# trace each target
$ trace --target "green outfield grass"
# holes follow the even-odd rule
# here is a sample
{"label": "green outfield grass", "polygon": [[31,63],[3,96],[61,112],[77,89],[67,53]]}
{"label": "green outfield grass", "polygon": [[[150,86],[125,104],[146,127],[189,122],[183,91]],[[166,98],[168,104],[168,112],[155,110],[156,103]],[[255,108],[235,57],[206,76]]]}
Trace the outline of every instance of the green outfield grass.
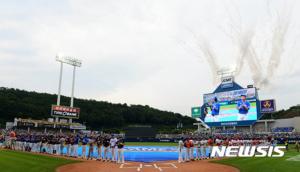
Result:
{"label": "green outfield grass", "polygon": [[[237,105],[236,104],[233,104],[229,105],[222,106],[220,107],[224,110],[225,109],[236,109]],[[255,108],[256,108],[256,102],[251,102],[250,105],[250,107]]]}
{"label": "green outfield grass", "polygon": [[287,161],[286,159],[299,155],[300,155],[300,153],[297,152],[293,150],[289,150],[291,151],[286,152],[284,157],[280,158],[230,158],[217,161],[213,161],[216,163],[219,163],[228,165],[233,166],[237,168],[242,172],[295,172],[300,171],[300,158],[299,156],[298,161]]}
{"label": "green outfield grass", "polygon": [[51,157],[41,155],[37,155],[29,153],[12,151],[6,150],[0,150],[0,171],[3,172],[55,172],[55,169],[59,166],[71,163],[80,162],[80,161],[69,160],[61,158]]}
{"label": "green outfield grass", "polygon": [[175,146],[179,145],[177,143],[169,142],[126,142],[125,145],[130,146]]}

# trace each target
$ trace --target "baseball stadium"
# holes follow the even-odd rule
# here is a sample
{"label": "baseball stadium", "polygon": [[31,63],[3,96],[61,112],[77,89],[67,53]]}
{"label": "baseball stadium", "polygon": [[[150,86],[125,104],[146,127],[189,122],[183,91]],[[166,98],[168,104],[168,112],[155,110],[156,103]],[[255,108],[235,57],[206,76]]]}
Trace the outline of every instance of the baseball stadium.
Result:
{"label": "baseball stadium", "polygon": [[[300,108],[298,92],[299,71],[298,58],[289,59],[284,57],[289,45],[294,46],[288,55],[296,54],[297,39],[291,44],[287,40],[297,37],[297,22],[292,24],[292,7],[300,4],[283,1],[270,2],[252,1],[238,2],[229,0],[228,2],[194,1],[190,4],[180,0],[175,2],[127,1],[122,2],[94,1],[46,1],[36,2],[31,0],[25,3],[0,1],[0,36],[1,75],[0,80],[0,172],[190,172],[300,172]],[[200,61],[182,60],[182,54],[188,56],[200,56]],[[78,54],[81,58],[56,52],[62,50]],[[221,28],[222,32],[215,33],[212,26],[214,24]],[[266,4],[266,9],[262,8],[255,15],[253,10]],[[229,35],[230,40],[224,41],[219,35]],[[199,25],[195,24],[198,17],[205,22]],[[221,45],[214,47],[210,44],[220,41]],[[224,50],[221,58],[216,57],[220,50]],[[232,42],[233,51],[227,52],[230,47],[229,42]],[[198,35],[196,30],[203,27],[209,29],[202,29]],[[225,26],[228,22],[230,27],[228,32]],[[263,36],[263,31],[271,33]],[[268,54],[269,58],[259,57]],[[175,56],[170,58],[164,56]]]}

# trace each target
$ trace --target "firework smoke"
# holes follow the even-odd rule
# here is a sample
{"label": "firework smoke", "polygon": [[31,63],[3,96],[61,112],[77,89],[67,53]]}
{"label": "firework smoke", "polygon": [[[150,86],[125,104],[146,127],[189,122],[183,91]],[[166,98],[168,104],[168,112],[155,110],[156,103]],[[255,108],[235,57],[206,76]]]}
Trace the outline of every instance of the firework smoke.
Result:
{"label": "firework smoke", "polygon": [[187,27],[187,29],[191,34],[193,37],[195,43],[201,52],[202,54],[203,55],[199,57],[204,57],[208,64],[210,69],[211,69],[212,76],[213,80],[213,84],[216,84],[218,80],[218,76],[217,72],[218,72],[220,68],[217,63],[217,59],[215,51],[212,48],[210,44],[203,36],[201,37],[197,36],[192,30]]}
{"label": "firework smoke", "polygon": [[274,28],[272,40],[272,44],[271,53],[269,61],[267,68],[267,72],[265,73],[269,76],[263,79],[260,84],[263,86],[265,85],[268,86],[269,82],[270,84],[269,80],[275,73],[280,64],[281,58],[284,51],[284,45],[287,32],[290,22],[290,16],[289,14],[285,16],[285,15],[282,14],[277,16],[277,22]]}
{"label": "firework smoke", "polygon": [[259,60],[259,56],[254,46],[252,41],[255,35],[252,28],[249,28],[248,31],[243,31],[240,26],[231,30],[235,30],[235,33],[230,36],[233,40],[238,40],[236,42],[239,50],[238,52],[235,71],[235,76],[238,76],[241,72],[245,62],[246,62],[250,69],[252,76],[253,81],[255,86],[260,87],[267,87],[271,84],[270,80],[274,75],[279,67],[282,55],[284,51],[284,47],[285,39],[289,25],[290,21],[290,15],[285,15],[277,13],[277,18],[276,18],[272,34],[272,38],[270,43],[271,45],[271,52],[269,57],[267,57],[269,61],[265,71],[263,69]]}
{"label": "firework smoke", "polygon": [[[231,38],[238,50],[236,56],[235,72],[235,76],[240,75],[245,65],[249,66],[252,79],[256,87],[265,88],[271,85],[271,80],[275,74],[280,64],[281,60],[284,50],[285,41],[287,33],[290,23],[290,14],[279,13],[277,10],[276,16],[270,16],[272,20],[276,17],[274,21],[272,30],[270,30],[272,33],[272,39],[265,42],[270,45],[270,54],[263,58],[261,54],[258,54],[258,50],[255,46],[253,41],[256,35],[254,27],[247,26],[247,30],[242,29],[242,21],[239,17],[238,23],[234,22],[234,20],[231,16],[229,21],[231,33],[226,34]],[[213,83],[216,83],[218,79],[218,75],[217,72],[222,68],[218,64],[217,57],[214,50],[206,39],[202,37],[200,38],[195,35],[195,33],[188,29],[192,34],[196,44],[200,51],[201,51],[202,55],[207,62],[210,68],[212,73]],[[269,60],[266,66],[261,66],[262,63],[260,59],[265,59]],[[240,17],[240,15],[239,10],[236,15]],[[292,10],[285,10],[290,12]]]}
{"label": "firework smoke", "polygon": [[203,37],[202,41],[199,41],[198,39],[197,44],[199,48],[200,48],[203,54],[203,55],[208,63],[211,70],[213,79],[213,83],[217,83],[217,81],[218,77],[217,72],[219,69],[219,67],[217,63],[217,59],[215,53],[211,47],[208,41],[206,41]]}

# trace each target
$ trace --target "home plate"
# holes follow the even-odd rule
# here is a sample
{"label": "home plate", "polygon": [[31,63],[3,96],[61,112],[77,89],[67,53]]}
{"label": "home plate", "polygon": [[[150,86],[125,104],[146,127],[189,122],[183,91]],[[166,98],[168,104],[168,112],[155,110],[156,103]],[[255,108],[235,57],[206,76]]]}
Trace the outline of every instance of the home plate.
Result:
{"label": "home plate", "polygon": [[153,165],[143,165],[146,167],[153,167]]}
{"label": "home plate", "polygon": [[165,169],[176,168],[178,167],[173,163],[162,163],[146,164],[139,164],[123,163],[125,164],[121,164],[119,168],[122,169],[135,169],[139,172],[140,170],[141,172],[143,168],[152,168],[158,171],[162,172],[164,168]]}

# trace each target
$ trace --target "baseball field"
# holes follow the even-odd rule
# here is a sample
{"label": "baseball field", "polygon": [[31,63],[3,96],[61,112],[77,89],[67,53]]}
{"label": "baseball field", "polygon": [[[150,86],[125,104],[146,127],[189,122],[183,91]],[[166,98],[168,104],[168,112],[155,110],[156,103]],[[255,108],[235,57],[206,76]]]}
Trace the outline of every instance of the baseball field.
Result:
{"label": "baseball field", "polygon": [[[101,172],[101,169],[105,170],[107,166],[110,170],[108,171],[137,171],[133,166],[127,169],[119,164],[109,163],[104,163],[96,161],[88,161],[74,160],[63,158],[51,156],[20,152],[14,151],[4,150],[0,150],[0,171],[5,172],[17,172],[21,171],[28,172],[53,172],[57,171],[62,172],[70,170],[71,171],[77,171],[75,170],[82,171],[81,167],[85,167],[91,169],[88,171],[93,171],[93,166],[98,166],[96,170]],[[198,169],[202,168],[206,169],[208,167],[214,167],[214,169],[221,168],[225,168],[226,166],[230,166],[227,171],[255,172],[263,172],[267,171],[274,172],[282,171],[287,172],[292,172],[299,171],[300,167],[300,153],[296,152],[292,144],[290,150],[286,152],[284,157],[280,158],[228,158],[219,160],[201,161],[179,164],[176,162],[172,162],[177,169],[167,168],[162,171],[179,171],[184,169],[193,166]],[[128,145],[137,146],[141,145],[148,146],[175,146],[175,143],[146,143],[133,142],[126,144]],[[142,169],[144,170],[138,169],[138,171],[152,171],[148,168],[149,169]],[[127,164],[135,164],[131,162]]]}

